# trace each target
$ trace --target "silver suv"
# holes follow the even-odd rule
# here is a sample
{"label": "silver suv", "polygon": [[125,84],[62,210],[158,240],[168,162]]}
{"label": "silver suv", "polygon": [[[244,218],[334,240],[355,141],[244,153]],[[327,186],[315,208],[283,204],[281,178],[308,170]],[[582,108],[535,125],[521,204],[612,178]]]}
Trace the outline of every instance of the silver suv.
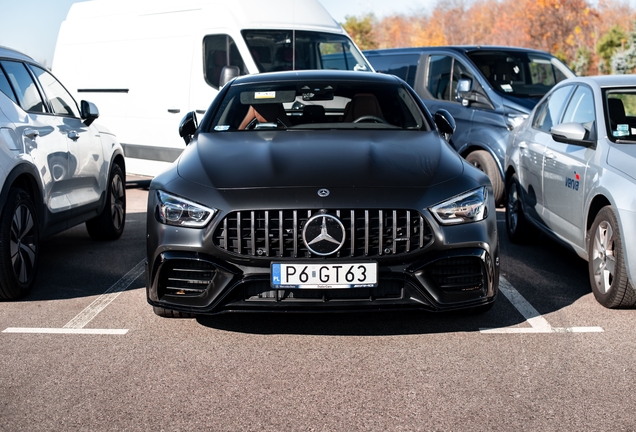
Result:
{"label": "silver suv", "polygon": [[106,129],[94,123],[99,114],[97,108],[91,102],[81,101],[80,108],[69,93],[52,74],[28,56],[0,46],[0,300],[11,300],[25,296],[33,286],[38,266],[39,244],[42,239],[84,222],[91,238],[99,240],[113,240],[121,237],[125,222],[125,168],[122,148],[116,137]]}
{"label": "silver suv", "polygon": [[601,304],[610,308],[623,308],[636,306],[636,292],[634,285],[636,274],[636,130],[636,75],[621,75],[567,79],[560,83],[543,98],[521,127],[515,128],[509,139],[506,155],[506,176],[507,196],[506,219],[508,236],[516,243],[530,236],[530,227],[537,227],[568,246],[589,263],[589,277],[594,295]]}

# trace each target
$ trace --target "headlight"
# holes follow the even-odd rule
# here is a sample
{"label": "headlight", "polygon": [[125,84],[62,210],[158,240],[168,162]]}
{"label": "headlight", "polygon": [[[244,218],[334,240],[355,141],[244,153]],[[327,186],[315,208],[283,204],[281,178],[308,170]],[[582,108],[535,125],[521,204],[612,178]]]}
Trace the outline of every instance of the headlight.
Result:
{"label": "headlight", "polygon": [[188,200],[161,191],[157,191],[157,197],[158,203],[156,211],[156,217],[159,222],[169,225],[197,228],[204,227],[218,210],[208,208]]}
{"label": "headlight", "polygon": [[429,209],[442,225],[450,225],[474,222],[480,221],[486,218],[487,214],[487,189],[483,187],[452,198]]}

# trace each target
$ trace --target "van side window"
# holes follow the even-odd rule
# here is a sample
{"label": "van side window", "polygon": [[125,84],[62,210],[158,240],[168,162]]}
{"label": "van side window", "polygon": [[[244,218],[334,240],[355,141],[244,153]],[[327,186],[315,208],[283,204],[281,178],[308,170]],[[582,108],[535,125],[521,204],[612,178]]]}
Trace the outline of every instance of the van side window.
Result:
{"label": "van side window", "polygon": [[238,67],[241,74],[245,74],[246,70],[244,62],[232,37],[228,35],[207,35],[203,41],[203,52],[204,76],[207,83],[214,88],[218,90],[221,73],[224,67],[229,65]]}
{"label": "van side window", "polygon": [[16,104],[18,104],[17,98],[16,97],[6,76],[1,68],[0,69],[0,90]]}
{"label": "van side window", "polygon": [[2,61],[0,63],[5,71],[18,99],[20,105],[26,112],[41,113],[46,113],[45,105],[36,85],[23,63],[11,61]]}
{"label": "van side window", "polygon": [[417,68],[420,55],[416,54],[414,55],[379,55],[373,57],[373,64],[376,71],[378,72],[395,75],[407,82],[412,87],[414,87]]}
{"label": "van side window", "polygon": [[549,99],[537,110],[537,113],[533,121],[533,127],[549,133],[552,126],[560,123],[560,118],[563,108],[569,97],[573,86],[569,85],[570,86],[564,86],[553,92]]}
{"label": "van side window", "polygon": [[463,78],[467,78],[475,82],[473,75],[465,65],[452,57],[443,55],[432,55],[429,59],[429,63],[427,81],[426,85],[428,90],[434,98],[442,100],[452,101],[456,101],[456,93],[458,81]]}
{"label": "van side window", "polygon": [[37,77],[43,90],[50,102],[55,114],[80,118],[79,110],[75,101],[62,85],[49,73],[43,69],[35,66],[30,66]]}

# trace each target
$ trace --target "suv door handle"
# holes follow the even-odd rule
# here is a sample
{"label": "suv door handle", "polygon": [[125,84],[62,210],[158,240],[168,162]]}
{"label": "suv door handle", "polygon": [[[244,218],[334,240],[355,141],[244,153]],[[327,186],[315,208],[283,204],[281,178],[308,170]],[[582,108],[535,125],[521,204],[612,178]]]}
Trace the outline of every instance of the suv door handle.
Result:
{"label": "suv door handle", "polygon": [[28,138],[30,139],[34,139],[35,137],[39,136],[39,131],[36,131],[38,130],[28,128],[23,131],[23,135]]}
{"label": "suv door handle", "polygon": [[168,108],[167,112],[168,111],[170,113],[180,113],[180,109],[178,108]]}
{"label": "suv door handle", "polygon": [[74,141],[78,140],[80,136],[80,134],[76,131],[70,131],[67,135],[68,138]]}

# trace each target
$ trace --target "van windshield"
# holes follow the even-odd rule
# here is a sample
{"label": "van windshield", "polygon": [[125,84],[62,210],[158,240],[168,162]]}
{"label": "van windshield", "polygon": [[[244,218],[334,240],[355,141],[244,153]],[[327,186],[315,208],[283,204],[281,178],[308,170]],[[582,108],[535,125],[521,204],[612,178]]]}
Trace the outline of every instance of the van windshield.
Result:
{"label": "van windshield", "polygon": [[260,72],[266,72],[286,70],[321,69],[373,71],[362,54],[348,37],[341,35],[321,32],[286,30],[244,30],[242,33],[252,57]]}
{"label": "van windshield", "polygon": [[573,77],[576,75],[560,61],[554,57],[547,54],[531,52],[507,51],[492,51],[481,50],[466,53],[497,92],[510,96],[538,98],[543,96],[555,85],[564,79]]}

